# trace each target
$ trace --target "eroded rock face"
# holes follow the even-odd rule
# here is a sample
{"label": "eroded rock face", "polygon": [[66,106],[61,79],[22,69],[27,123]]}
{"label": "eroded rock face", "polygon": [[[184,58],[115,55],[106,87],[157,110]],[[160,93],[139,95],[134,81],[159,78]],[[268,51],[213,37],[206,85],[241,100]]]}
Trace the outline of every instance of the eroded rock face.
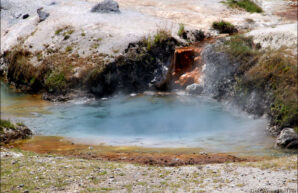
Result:
{"label": "eroded rock face", "polygon": [[87,82],[88,89],[94,94],[98,96],[109,95],[118,91],[123,93],[140,92],[150,89],[167,90],[171,81],[171,77],[170,76],[172,60],[176,45],[179,44],[175,38],[169,38],[153,46],[150,50],[146,50],[146,46],[143,42],[131,43],[125,51],[124,56],[117,58],[115,62],[111,63],[101,72],[93,76],[94,77]]}
{"label": "eroded rock face", "polygon": [[294,149],[294,148],[298,148],[298,138],[297,134],[293,128],[286,128],[282,130],[276,141],[276,144],[277,146],[286,148],[288,147]]}
{"label": "eroded rock face", "polygon": [[103,2],[99,3],[92,8],[91,11],[91,12],[104,13],[112,13],[110,12],[118,13],[120,12],[119,8],[119,4],[115,1],[111,0],[104,0]]}

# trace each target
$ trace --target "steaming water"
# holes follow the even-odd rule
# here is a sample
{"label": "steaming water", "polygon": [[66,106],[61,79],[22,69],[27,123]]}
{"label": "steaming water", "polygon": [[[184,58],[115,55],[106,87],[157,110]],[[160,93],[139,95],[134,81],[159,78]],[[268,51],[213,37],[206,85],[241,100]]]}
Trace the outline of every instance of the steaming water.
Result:
{"label": "steaming water", "polygon": [[212,100],[201,97],[172,95],[163,96],[149,95],[123,96],[116,96],[110,99],[86,101],[82,100],[67,103],[52,105],[46,104],[36,97],[25,95],[20,95],[13,93],[2,84],[1,93],[1,100],[2,116],[11,117],[9,116],[17,117],[37,133],[41,135],[52,136],[64,136],[83,143],[92,144],[99,144],[104,143],[110,145],[129,146],[133,145],[151,147],[196,147],[203,148],[209,151],[224,152],[253,152],[256,154],[262,153],[272,147],[273,142],[271,138],[266,136],[264,132],[266,124],[266,120],[260,119],[252,119],[244,114],[229,111],[223,105]]}

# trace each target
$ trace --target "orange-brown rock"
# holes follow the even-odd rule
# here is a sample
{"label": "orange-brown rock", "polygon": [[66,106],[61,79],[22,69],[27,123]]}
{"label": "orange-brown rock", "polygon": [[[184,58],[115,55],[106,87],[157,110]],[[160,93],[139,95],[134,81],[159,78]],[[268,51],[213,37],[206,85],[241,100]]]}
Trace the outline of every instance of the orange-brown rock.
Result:
{"label": "orange-brown rock", "polygon": [[196,67],[195,69],[189,72],[187,72],[179,77],[179,79],[175,81],[175,83],[180,85],[181,86],[190,85],[188,84],[196,83],[200,83],[199,80],[201,71],[200,71],[199,67]]}

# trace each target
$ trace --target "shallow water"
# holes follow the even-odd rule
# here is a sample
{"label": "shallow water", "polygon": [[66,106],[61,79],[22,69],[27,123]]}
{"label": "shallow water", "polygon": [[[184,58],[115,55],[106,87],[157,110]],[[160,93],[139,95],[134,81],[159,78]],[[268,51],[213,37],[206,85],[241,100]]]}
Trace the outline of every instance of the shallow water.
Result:
{"label": "shallow water", "polygon": [[172,94],[164,96],[150,95],[122,96],[116,96],[108,99],[96,100],[78,100],[67,103],[62,103],[53,104],[40,100],[39,96],[32,96],[14,93],[2,84],[1,93],[1,101],[2,115],[9,117],[14,117],[23,122],[35,132],[40,135],[51,136],[63,136],[69,138],[74,141],[86,144],[103,144],[119,146],[169,147],[183,147],[202,148],[207,151],[216,152],[235,152],[261,154],[271,152],[273,144],[273,139],[269,137],[264,133],[267,122],[263,119],[253,119],[242,113],[236,112],[232,112],[219,103],[215,101],[202,97],[198,97]]}

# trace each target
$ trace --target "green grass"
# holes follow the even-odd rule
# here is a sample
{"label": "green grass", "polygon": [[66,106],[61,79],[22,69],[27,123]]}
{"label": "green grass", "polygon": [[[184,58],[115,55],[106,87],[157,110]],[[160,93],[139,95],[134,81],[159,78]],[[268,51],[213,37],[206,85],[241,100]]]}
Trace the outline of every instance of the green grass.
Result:
{"label": "green grass", "polygon": [[159,44],[168,39],[171,37],[172,37],[170,31],[164,29],[161,29],[157,30],[157,31],[153,37],[152,36],[148,36],[148,37],[143,39],[143,42],[147,48],[147,50],[149,50],[156,45]]}
{"label": "green grass", "polygon": [[243,58],[246,57],[256,55],[258,54],[258,49],[255,48],[258,48],[254,45],[252,37],[247,37],[239,35],[235,35],[237,36],[233,36],[228,39],[225,40],[222,48],[220,49],[223,51],[229,54],[230,56]]}
{"label": "green grass", "polygon": [[234,8],[240,8],[244,9],[248,12],[253,13],[262,13],[263,11],[261,7],[260,7],[255,3],[250,0],[227,0],[222,3],[224,3],[228,5],[229,7]]}
{"label": "green grass", "polygon": [[220,21],[213,22],[212,27],[214,29],[219,31],[219,33],[225,33],[232,34],[237,32],[238,31],[235,27],[234,25],[229,22],[227,22],[222,20]]}
{"label": "green grass", "polygon": [[184,24],[179,24],[178,36],[181,37],[182,37],[183,33],[185,32],[185,29]]}
{"label": "green grass", "polygon": [[66,83],[66,79],[64,73],[62,72],[53,71],[46,79],[45,81],[45,85],[48,91],[50,92],[54,92],[56,91],[61,92],[65,89],[67,84]]}

